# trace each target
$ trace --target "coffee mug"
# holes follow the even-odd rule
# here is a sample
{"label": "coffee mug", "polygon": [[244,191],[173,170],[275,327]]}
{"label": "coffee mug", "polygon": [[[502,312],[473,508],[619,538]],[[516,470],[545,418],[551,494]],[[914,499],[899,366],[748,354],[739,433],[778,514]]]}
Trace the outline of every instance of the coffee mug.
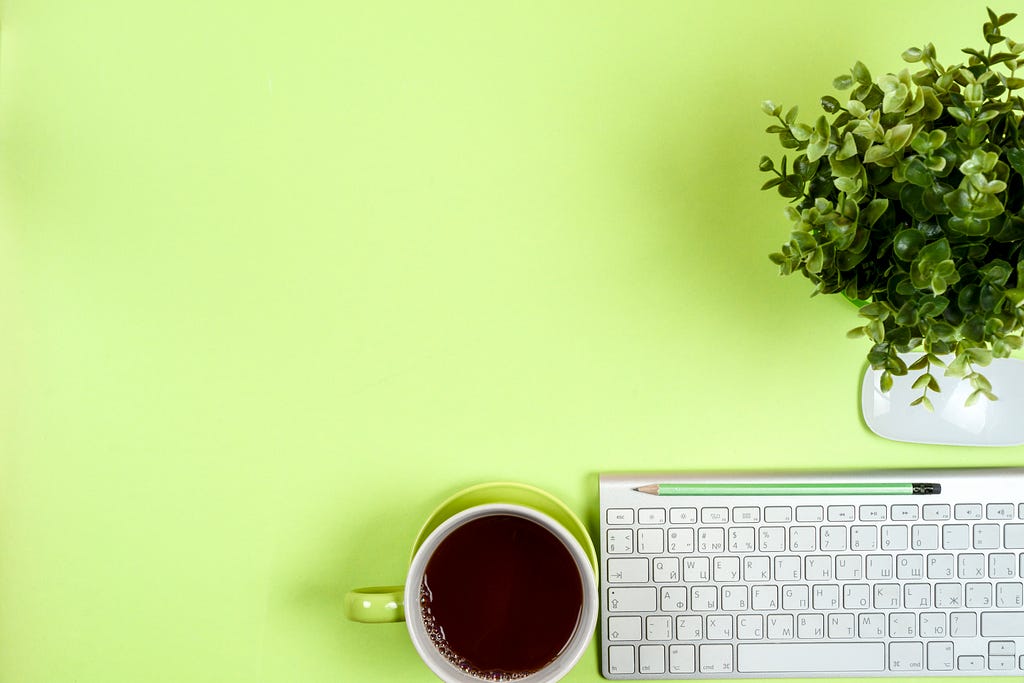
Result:
{"label": "coffee mug", "polygon": [[517,483],[489,483],[472,487],[450,497],[433,512],[417,536],[404,586],[384,586],[357,589],[346,595],[346,613],[350,619],[371,624],[404,620],[415,649],[429,668],[445,683],[478,683],[484,680],[515,680],[527,683],[552,683],[567,674],[583,655],[593,635],[598,614],[597,555],[585,526],[563,503],[540,489]]}

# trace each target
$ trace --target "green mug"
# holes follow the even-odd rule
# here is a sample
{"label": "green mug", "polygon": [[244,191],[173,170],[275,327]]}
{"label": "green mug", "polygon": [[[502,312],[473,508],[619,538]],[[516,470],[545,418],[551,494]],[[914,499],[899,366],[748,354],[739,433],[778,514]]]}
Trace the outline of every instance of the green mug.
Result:
{"label": "green mug", "polygon": [[598,609],[597,577],[598,561],[594,545],[584,525],[572,511],[556,498],[537,488],[519,483],[500,482],[481,484],[456,493],[437,507],[421,528],[413,545],[410,565],[404,586],[379,586],[355,589],[346,595],[345,610],[349,619],[366,623],[385,623],[405,620],[413,645],[424,662],[440,679],[449,683],[480,683],[484,674],[475,675],[436,635],[437,630],[430,627],[432,616],[422,600],[426,567],[438,549],[451,534],[475,521],[490,517],[516,518],[537,524],[557,540],[568,553],[580,581],[579,615],[571,635],[554,658],[534,671],[517,674],[516,679],[528,683],[548,683],[560,679],[576,664],[589,644],[596,625]]}

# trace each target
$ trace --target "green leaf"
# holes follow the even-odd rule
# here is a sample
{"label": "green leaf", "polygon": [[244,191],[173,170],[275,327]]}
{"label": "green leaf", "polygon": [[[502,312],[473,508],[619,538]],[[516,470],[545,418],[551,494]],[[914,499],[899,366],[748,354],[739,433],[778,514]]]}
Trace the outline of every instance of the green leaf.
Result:
{"label": "green leaf", "polygon": [[929,373],[924,373],[917,378],[913,383],[912,386],[913,389],[921,389],[929,386],[930,383],[934,383],[934,378]]}
{"label": "green leaf", "polygon": [[903,52],[901,56],[904,61],[911,63],[920,62],[923,56],[923,52],[920,48],[912,47]]}
{"label": "green leaf", "polygon": [[932,402],[927,397],[922,395],[910,403],[911,406],[915,406],[920,405],[926,409],[930,412],[934,412],[934,408]]}
{"label": "green leaf", "polygon": [[848,132],[844,134],[842,147],[835,153],[835,160],[842,161],[856,156],[858,152],[854,136]]}
{"label": "green leaf", "polygon": [[913,260],[924,245],[927,240],[926,236],[920,231],[911,229],[907,229],[898,233],[893,241],[893,247],[895,255],[900,259],[904,261],[909,262]]}
{"label": "green leaf", "polygon": [[857,61],[852,68],[853,77],[862,85],[872,85],[872,80],[870,72],[866,66],[861,62]]}
{"label": "green leaf", "polygon": [[893,383],[893,377],[889,371],[883,371],[880,377],[879,381],[881,393],[888,393],[892,389]]}
{"label": "green leaf", "polygon": [[833,87],[837,90],[843,91],[850,89],[853,85],[853,77],[849,74],[844,74],[837,77],[833,80]]}
{"label": "green leaf", "polygon": [[979,365],[983,367],[989,365],[992,360],[992,351],[986,348],[975,347],[965,350],[972,363]]}

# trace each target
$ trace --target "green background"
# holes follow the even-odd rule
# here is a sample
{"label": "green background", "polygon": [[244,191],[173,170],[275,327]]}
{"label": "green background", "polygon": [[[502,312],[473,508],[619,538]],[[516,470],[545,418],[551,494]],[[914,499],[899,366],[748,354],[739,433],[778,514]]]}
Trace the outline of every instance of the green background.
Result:
{"label": "green background", "polygon": [[[416,531],[434,505],[461,487],[488,480],[520,480],[547,489],[593,521],[599,471],[644,469],[1024,465],[1024,450],[933,447],[886,442],[867,431],[857,396],[866,347],[843,336],[857,321],[849,305],[829,297],[810,299],[806,281],[780,278],[766,256],[789,234],[780,197],[760,190],[759,156],[779,152],[759,103],[766,97],[816,115],[818,98],[858,58],[878,73],[900,69],[903,49],[932,40],[943,63],[960,60],[959,47],[980,45],[985,3],[958,0],[442,3],[4,0],[0,12],[0,681],[5,683],[431,681],[400,625],[368,626],[344,621],[341,598],[353,586],[400,581]],[[594,647],[567,680],[600,681]],[[1024,19],[1006,33],[1024,36]]]}

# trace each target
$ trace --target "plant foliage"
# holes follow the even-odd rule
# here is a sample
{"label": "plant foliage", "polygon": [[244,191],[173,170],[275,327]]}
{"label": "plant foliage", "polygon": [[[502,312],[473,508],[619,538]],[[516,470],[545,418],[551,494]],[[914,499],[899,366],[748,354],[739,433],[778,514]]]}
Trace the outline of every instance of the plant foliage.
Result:
{"label": "plant foliage", "polygon": [[[798,121],[798,110],[765,101],[762,109],[775,120],[768,129],[788,152],[778,162],[763,156],[759,168],[772,176],[761,189],[774,189],[790,202],[786,210],[793,227],[789,241],[770,257],[784,275],[800,272],[815,285],[814,294],[842,294],[864,304],[858,312],[865,322],[848,334],[870,340],[869,363],[880,372],[883,391],[892,386],[893,377],[919,371],[914,387],[922,392],[913,403],[932,409],[928,393],[938,391],[937,368],[971,383],[970,404],[982,398],[996,400],[990,384],[977,369],[1022,347],[1024,327],[1024,144],[1021,129],[1024,81],[1016,72],[1024,65],[1024,46],[1003,35],[1002,28],[1016,15],[988,12],[982,49],[965,48],[966,63],[943,66],[932,43],[906,50],[901,58],[916,67],[874,78],[861,61],[832,82],[837,90],[850,92],[845,104],[832,95],[820,98],[824,113],[811,123]],[[899,354],[922,350],[920,358],[908,367]]]}

